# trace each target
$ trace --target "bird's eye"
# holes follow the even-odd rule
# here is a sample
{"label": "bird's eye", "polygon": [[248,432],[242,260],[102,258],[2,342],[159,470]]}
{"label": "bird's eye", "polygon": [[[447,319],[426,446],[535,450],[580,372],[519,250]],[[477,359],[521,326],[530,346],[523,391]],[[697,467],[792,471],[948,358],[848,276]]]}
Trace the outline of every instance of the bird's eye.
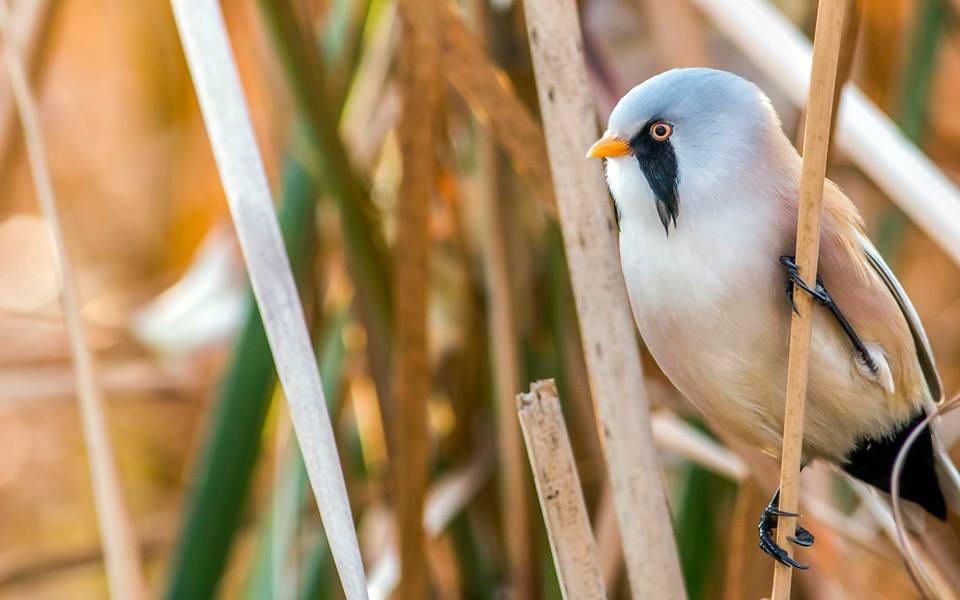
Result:
{"label": "bird's eye", "polygon": [[650,134],[653,139],[661,142],[666,140],[672,135],[672,126],[670,123],[663,121],[657,121],[650,126]]}

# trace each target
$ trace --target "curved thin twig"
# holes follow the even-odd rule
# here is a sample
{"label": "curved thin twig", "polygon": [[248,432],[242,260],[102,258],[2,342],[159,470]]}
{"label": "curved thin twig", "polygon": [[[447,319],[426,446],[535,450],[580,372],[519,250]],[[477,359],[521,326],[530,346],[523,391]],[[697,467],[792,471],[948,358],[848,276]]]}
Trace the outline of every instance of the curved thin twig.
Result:
{"label": "curved thin twig", "polygon": [[905,530],[900,502],[900,479],[905,463],[906,457],[916,440],[929,426],[933,420],[950,411],[960,406],[960,394],[948,402],[942,403],[911,431],[897,455],[891,475],[891,501],[898,544],[900,547],[905,565],[914,584],[925,598],[930,598],[929,592],[933,587],[930,576],[918,559],[907,534]]}

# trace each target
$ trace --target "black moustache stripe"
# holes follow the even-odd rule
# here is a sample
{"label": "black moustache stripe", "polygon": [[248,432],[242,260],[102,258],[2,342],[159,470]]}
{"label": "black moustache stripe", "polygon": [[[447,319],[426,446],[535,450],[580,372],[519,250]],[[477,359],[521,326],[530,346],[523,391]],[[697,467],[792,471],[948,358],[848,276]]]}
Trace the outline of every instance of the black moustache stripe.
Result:
{"label": "black moustache stripe", "polygon": [[679,181],[678,166],[673,146],[670,140],[658,141],[652,138],[649,130],[651,125],[660,119],[655,118],[648,122],[630,141],[631,148],[655,196],[658,215],[668,236],[671,221],[676,228],[679,211],[678,185]]}

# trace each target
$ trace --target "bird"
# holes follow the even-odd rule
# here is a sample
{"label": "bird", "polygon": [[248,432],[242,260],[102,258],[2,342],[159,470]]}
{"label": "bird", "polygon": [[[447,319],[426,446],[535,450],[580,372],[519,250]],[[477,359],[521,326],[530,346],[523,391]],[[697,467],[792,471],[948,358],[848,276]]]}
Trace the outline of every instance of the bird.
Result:
{"label": "bird", "polygon": [[[661,73],[632,88],[612,109],[605,134],[587,151],[587,158],[604,158],[606,183],[614,203],[619,231],[620,260],[633,315],[645,346],[672,384],[719,428],[779,459],[782,441],[790,324],[794,293],[810,293],[814,299],[801,465],[823,460],[881,491],[889,492],[893,462],[908,435],[943,398],[942,387],[927,335],[907,294],[868,237],[858,209],[835,183],[824,180],[817,281],[803,281],[794,258],[802,160],[785,133],[769,98],[756,84],[730,72],[704,68],[680,68]],[[941,521],[957,508],[957,494],[944,473],[942,448],[927,429],[908,452],[900,495]],[[775,543],[773,533],[779,516],[796,514],[779,511],[779,489],[760,513],[759,548],[781,563],[800,569],[808,568]],[[814,544],[813,534],[799,526],[789,540],[802,547]]]}

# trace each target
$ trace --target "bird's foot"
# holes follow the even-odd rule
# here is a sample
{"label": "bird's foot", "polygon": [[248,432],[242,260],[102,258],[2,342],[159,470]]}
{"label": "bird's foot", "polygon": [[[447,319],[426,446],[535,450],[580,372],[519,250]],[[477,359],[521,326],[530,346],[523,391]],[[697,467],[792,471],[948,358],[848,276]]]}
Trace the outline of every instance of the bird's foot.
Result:
{"label": "bird's foot", "polygon": [[786,255],[780,257],[780,262],[785,266],[787,275],[786,294],[793,311],[799,315],[793,296],[796,286],[810,294],[817,303],[829,309],[851,342],[863,362],[872,373],[877,374],[878,366],[860,337],[846,318],[825,287],[820,276],[818,274],[815,287],[811,287],[800,277],[799,268],[793,256]]}
{"label": "bird's foot", "polygon": [[[773,533],[777,526],[779,516],[793,517],[800,516],[796,513],[780,511],[778,507],[779,489],[771,501],[764,509],[761,515],[758,527],[759,533],[759,547],[767,554],[782,564],[802,570],[807,570],[809,566],[795,560],[781,547],[776,543]],[[797,545],[804,547],[812,546],[814,542],[814,536],[804,528],[797,525],[794,536],[788,536],[788,540]]]}
{"label": "bird's foot", "polygon": [[779,258],[780,262],[785,266],[787,275],[786,294],[789,302],[794,312],[800,314],[793,298],[795,286],[807,292],[820,304],[826,306],[831,306],[833,301],[823,284],[821,277],[817,276],[816,284],[813,288],[805,282],[800,275],[799,268],[793,256],[786,255]]}

